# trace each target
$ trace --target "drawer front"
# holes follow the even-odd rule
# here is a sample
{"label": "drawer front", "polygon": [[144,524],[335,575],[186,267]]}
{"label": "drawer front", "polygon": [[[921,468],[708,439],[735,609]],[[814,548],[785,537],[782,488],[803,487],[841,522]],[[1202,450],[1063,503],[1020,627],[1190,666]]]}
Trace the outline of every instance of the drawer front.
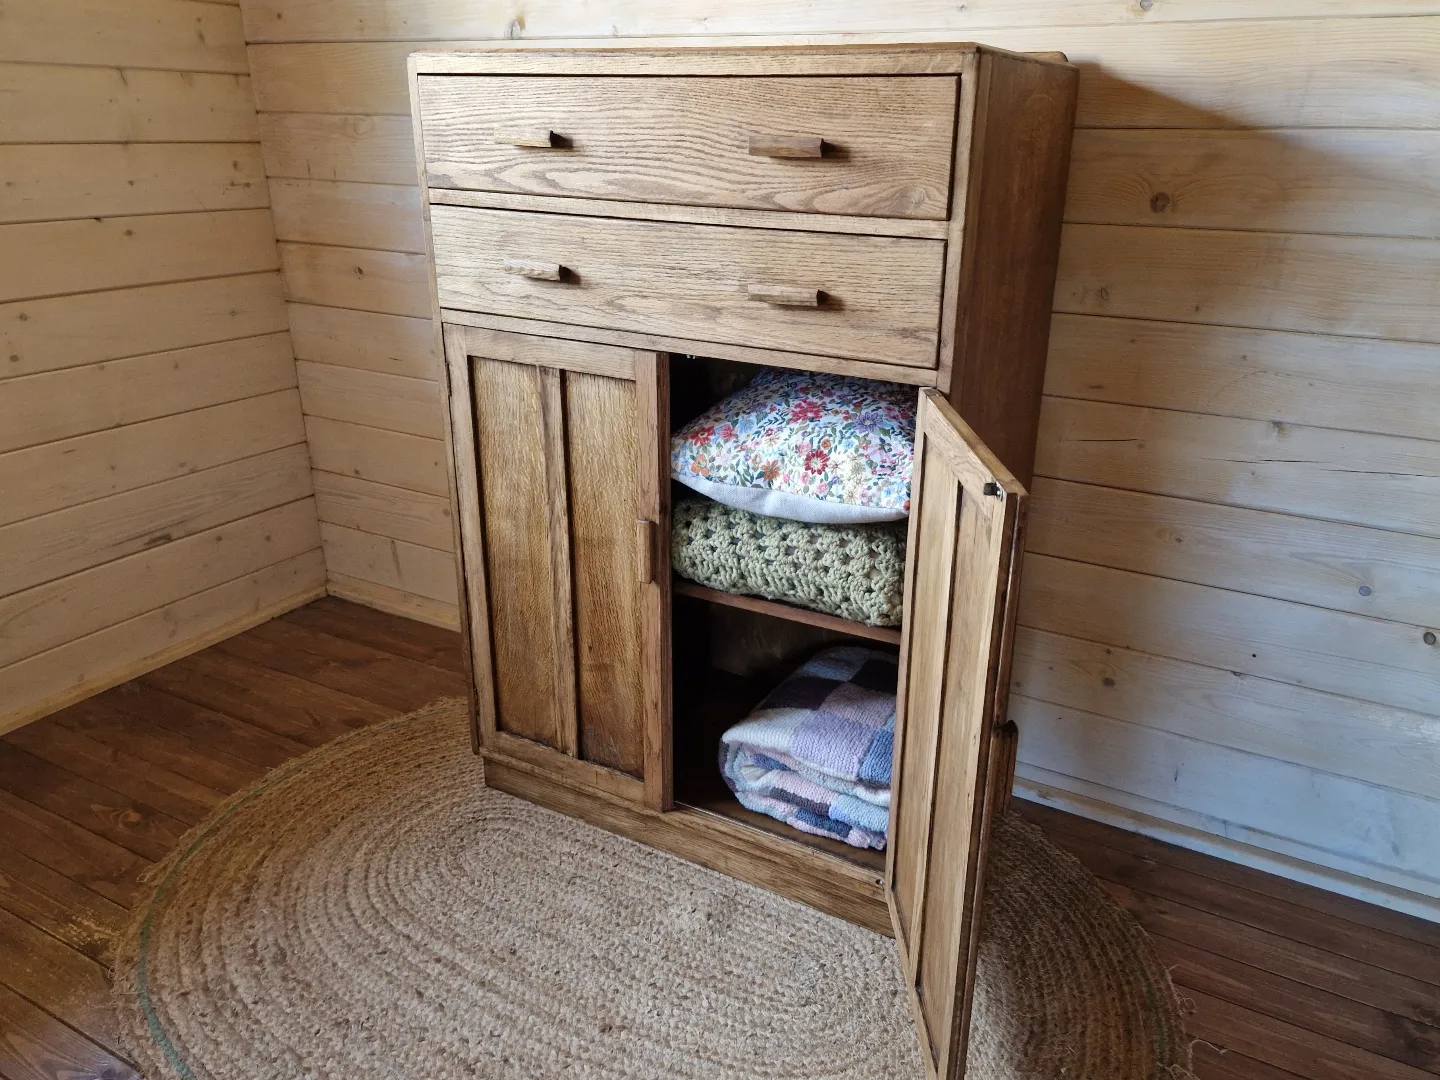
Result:
{"label": "drawer front", "polygon": [[421,76],[418,81],[427,176],[430,186],[514,193],[901,218],[942,219],[947,216],[958,80],[953,76],[810,78]]}
{"label": "drawer front", "polygon": [[440,306],[517,317],[926,368],[936,367],[944,243],[940,241],[609,219],[437,205],[430,208]]}

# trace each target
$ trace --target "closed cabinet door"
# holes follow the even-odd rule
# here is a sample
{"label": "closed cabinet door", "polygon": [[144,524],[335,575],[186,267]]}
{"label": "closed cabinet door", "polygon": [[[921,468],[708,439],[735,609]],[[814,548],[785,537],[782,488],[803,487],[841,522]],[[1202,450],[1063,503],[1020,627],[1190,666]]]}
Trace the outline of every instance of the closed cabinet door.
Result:
{"label": "closed cabinet door", "polygon": [[896,771],[886,870],[887,899],[929,1076],[953,1079],[964,1075],[989,838],[994,816],[1006,806],[1014,772],[1015,730],[1004,718],[1026,492],[936,391],[922,391],[918,417],[895,748]]}
{"label": "closed cabinet door", "polygon": [[446,325],[445,346],[468,631],[474,672],[478,738],[485,752],[544,769],[565,781],[661,808],[668,798],[663,647],[668,640],[668,566],[661,564],[668,485],[663,483],[659,433],[666,431],[663,360],[651,352]]}

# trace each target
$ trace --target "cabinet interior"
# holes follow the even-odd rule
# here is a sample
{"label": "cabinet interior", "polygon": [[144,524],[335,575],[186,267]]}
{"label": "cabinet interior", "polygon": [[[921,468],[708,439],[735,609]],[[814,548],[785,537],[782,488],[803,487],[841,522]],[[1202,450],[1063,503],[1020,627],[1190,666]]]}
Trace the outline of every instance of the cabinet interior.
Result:
{"label": "cabinet interior", "polygon": [[[709,589],[675,575],[672,584],[671,648],[674,692],[673,718],[674,800],[677,804],[721,816],[769,834],[828,853],[877,872],[884,872],[885,852],[857,848],[830,838],[811,835],[741,806],[727,787],[718,766],[721,733],[744,717],[776,685],[822,647],[851,642],[893,653],[899,652],[900,628],[876,627],[789,604]],[[764,371],[764,366],[708,357],[675,355],[670,358],[670,416],[672,433]],[[672,499],[692,493],[672,480]],[[669,565],[669,535],[665,535],[665,565]]]}

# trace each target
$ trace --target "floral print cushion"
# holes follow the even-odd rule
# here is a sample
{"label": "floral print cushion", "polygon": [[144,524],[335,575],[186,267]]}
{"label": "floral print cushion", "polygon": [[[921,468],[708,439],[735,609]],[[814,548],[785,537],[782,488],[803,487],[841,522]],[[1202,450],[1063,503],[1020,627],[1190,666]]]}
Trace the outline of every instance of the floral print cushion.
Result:
{"label": "floral print cushion", "polygon": [[721,503],[755,513],[813,523],[863,523],[903,519],[909,512],[917,391],[911,387],[823,373],[766,371],[675,433],[672,439],[672,474],[677,481]]}

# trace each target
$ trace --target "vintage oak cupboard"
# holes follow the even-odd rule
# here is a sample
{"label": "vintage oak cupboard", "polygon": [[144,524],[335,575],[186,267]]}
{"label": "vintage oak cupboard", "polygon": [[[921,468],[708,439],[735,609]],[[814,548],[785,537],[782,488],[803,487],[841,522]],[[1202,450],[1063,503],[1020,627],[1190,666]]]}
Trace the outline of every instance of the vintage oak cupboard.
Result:
{"label": "vintage oak cupboard", "polygon": [[[1033,457],[1076,85],[1075,70],[1055,55],[1021,56],[967,43],[733,48],[511,48],[414,54],[408,74],[448,386],[448,415],[477,744],[491,784],[896,936],[931,1074],[956,1077],[963,1072],[988,828],[1011,790],[1016,734],[1004,718],[1026,490]],[[758,366],[811,369],[912,384],[920,398],[902,626],[897,632],[673,580],[669,568],[669,440],[672,427],[719,398],[740,372]],[[855,636],[899,648],[900,674],[890,841],[884,858],[788,830],[729,799],[714,765],[717,731],[740,717],[778,674],[821,641]]]}

